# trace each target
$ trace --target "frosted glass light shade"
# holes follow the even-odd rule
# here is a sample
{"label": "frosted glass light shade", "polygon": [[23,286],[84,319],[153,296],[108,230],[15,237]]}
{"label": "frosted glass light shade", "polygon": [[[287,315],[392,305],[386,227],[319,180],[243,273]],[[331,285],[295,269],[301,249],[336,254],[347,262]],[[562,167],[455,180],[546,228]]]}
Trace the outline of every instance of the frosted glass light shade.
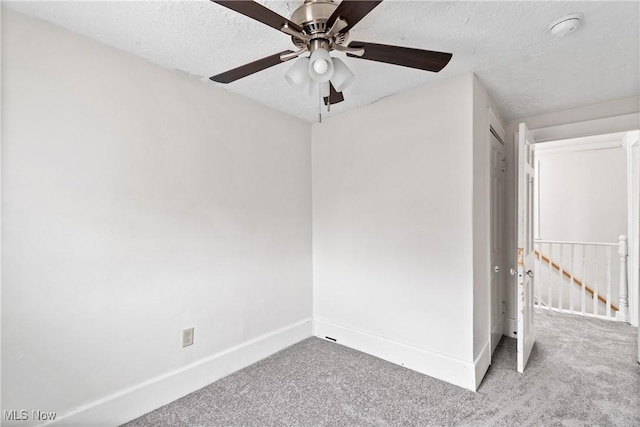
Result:
{"label": "frosted glass light shade", "polygon": [[333,62],[334,72],[331,78],[331,82],[336,90],[337,92],[341,92],[349,86],[353,82],[355,78],[354,74],[341,59],[337,58],[333,58]]}
{"label": "frosted glass light shade", "polygon": [[309,63],[310,59],[307,57],[300,57],[287,72],[285,75],[285,80],[292,86],[300,90],[304,90],[307,86],[309,82]]}
{"label": "frosted glass light shade", "polygon": [[308,69],[309,77],[317,82],[326,82],[330,80],[334,71],[333,63],[328,51],[323,48],[317,48],[311,55]]}

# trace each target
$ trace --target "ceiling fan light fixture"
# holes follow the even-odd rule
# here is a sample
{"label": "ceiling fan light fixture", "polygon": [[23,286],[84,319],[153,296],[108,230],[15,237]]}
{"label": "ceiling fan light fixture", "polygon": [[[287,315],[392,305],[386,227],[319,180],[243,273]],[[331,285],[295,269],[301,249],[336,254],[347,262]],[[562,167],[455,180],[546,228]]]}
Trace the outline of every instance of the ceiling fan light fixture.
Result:
{"label": "ceiling fan light fixture", "polygon": [[300,57],[290,68],[285,75],[285,80],[293,87],[302,91],[306,88],[309,82],[309,61],[310,61],[308,57]]}
{"label": "ceiling fan light fixture", "polygon": [[330,80],[337,92],[341,92],[353,83],[355,75],[341,59],[337,58],[332,59],[334,72]]}
{"label": "ceiling fan light fixture", "polygon": [[317,82],[328,82],[334,74],[334,66],[328,50],[324,48],[318,48],[313,51],[310,57],[308,72],[311,79]]}

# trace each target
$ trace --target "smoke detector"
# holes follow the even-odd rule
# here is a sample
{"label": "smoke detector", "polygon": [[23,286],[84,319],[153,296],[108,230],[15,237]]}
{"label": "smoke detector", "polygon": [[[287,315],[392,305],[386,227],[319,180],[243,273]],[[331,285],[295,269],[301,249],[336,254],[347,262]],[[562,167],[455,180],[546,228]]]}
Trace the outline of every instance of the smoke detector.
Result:
{"label": "smoke detector", "polygon": [[553,22],[549,27],[549,31],[556,37],[562,37],[566,35],[575,31],[581,24],[584,18],[584,15],[580,13],[573,13],[565,16]]}

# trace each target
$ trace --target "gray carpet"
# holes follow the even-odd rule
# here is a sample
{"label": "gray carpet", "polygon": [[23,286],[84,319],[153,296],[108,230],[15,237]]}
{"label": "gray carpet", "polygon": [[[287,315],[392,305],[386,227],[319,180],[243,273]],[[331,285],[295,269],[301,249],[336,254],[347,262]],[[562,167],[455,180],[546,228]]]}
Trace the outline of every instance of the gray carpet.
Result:
{"label": "gray carpet", "polygon": [[640,426],[640,367],[636,360],[636,329],[626,324],[536,310],[538,337],[525,375],[516,373],[516,344],[514,339],[503,338],[494,355],[493,362],[477,394],[348,348],[316,338],[308,339],[178,400],[128,423],[126,427],[155,426],[410,426],[445,425],[517,426]]}

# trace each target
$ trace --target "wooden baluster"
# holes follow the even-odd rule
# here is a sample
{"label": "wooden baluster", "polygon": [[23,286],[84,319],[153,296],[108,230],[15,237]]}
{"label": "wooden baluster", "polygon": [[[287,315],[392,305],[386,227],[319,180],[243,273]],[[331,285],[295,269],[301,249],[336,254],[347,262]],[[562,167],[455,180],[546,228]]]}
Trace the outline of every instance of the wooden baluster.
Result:
{"label": "wooden baluster", "polygon": [[586,264],[585,262],[587,250],[587,246],[583,245],[582,244],[581,269],[582,278],[581,293],[581,311],[582,315],[586,315],[586,283],[587,279],[586,268]]}
{"label": "wooden baluster", "polygon": [[551,258],[552,250],[552,244],[547,242],[547,248],[548,248],[547,252],[548,256],[546,280],[547,294],[547,308],[551,308],[552,299],[550,291],[552,286],[551,282],[553,275],[553,270]]}
{"label": "wooden baluster", "polygon": [[553,308],[553,285],[555,278],[555,271],[553,265],[554,249],[555,245],[553,243],[549,243],[548,258],[549,258],[548,263],[547,291],[548,308],[551,309]]}
{"label": "wooden baluster", "polygon": [[594,276],[593,284],[593,288],[594,292],[593,297],[593,308],[592,312],[595,316],[599,314],[598,305],[598,279],[599,275],[598,262],[598,246],[594,246],[594,271],[593,278]]}
{"label": "wooden baluster", "polygon": [[564,245],[560,243],[559,247],[558,270],[559,283],[558,290],[558,307],[561,312],[563,308],[563,291],[564,289],[563,284],[564,280],[563,257],[563,249]]}
{"label": "wooden baluster", "polygon": [[606,317],[611,318],[611,246],[605,246],[606,254],[606,261],[605,259],[606,265]]}
{"label": "wooden baluster", "polygon": [[542,307],[543,305],[541,289],[541,282],[543,275],[542,270],[543,272],[543,260],[542,256],[543,252],[543,244],[538,242],[538,252],[539,256],[536,258],[537,262],[536,267],[537,265],[536,275],[539,277],[538,286],[535,286],[535,291],[537,295],[537,303],[538,307]]}
{"label": "wooden baluster", "polygon": [[553,281],[555,276],[553,274],[553,244],[549,242],[549,293],[547,294],[549,299],[549,309],[555,308],[553,306]]}
{"label": "wooden baluster", "polygon": [[569,294],[569,308],[570,312],[574,312],[573,294],[574,288],[574,278],[573,273],[575,270],[575,266],[573,265],[574,255],[574,244],[570,245],[569,269],[569,284],[568,288]]}
{"label": "wooden baluster", "polygon": [[[537,241],[536,243],[534,239],[533,248],[534,255],[533,264],[534,264],[533,269],[535,277],[540,277],[540,273],[539,260],[537,254],[538,253],[539,253]],[[536,299],[536,292],[535,288],[532,289],[533,293],[533,297],[534,301],[533,304],[534,306],[538,305],[538,303]]]}
{"label": "wooden baluster", "polygon": [[627,269],[628,247],[628,239],[626,235],[621,235],[619,238],[618,252],[620,264],[620,275],[619,298],[619,310],[617,313],[616,319],[620,321],[628,322],[628,280]]}

